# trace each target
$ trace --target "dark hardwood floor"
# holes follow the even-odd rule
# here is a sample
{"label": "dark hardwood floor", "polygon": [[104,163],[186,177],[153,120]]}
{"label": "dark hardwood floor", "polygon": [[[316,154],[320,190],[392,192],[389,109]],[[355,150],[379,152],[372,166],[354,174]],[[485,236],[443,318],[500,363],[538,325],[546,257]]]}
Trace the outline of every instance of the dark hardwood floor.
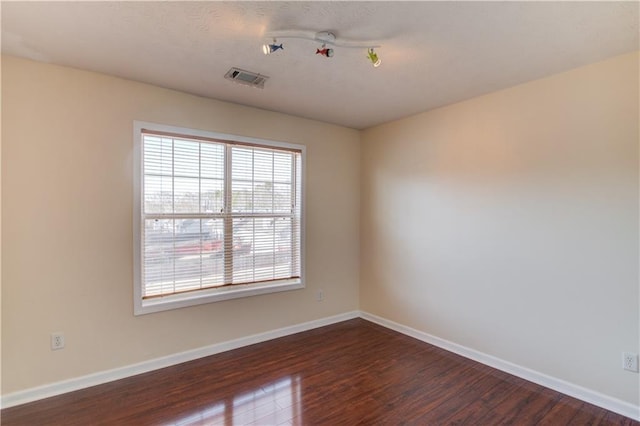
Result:
{"label": "dark hardwood floor", "polygon": [[160,370],[23,405],[2,410],[2,425],[224,425],[241,424],[264,425],[294,424],[307,425],[402,424],[423,425],[640,425],[630,419],[542,387],[360,319],[349,321],[246,347]]}

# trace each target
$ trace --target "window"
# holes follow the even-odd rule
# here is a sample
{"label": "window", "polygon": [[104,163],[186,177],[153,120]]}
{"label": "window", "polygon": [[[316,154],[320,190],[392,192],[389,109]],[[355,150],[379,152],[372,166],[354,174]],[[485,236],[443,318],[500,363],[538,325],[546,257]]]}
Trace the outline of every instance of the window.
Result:
{"label": "window", "polygon": [[303,146],[233,136],[140,122],[136,122],[134,128],[136,144],[134,206],[135,314],[141,314],[223,300],[303,287],[302,190]]}

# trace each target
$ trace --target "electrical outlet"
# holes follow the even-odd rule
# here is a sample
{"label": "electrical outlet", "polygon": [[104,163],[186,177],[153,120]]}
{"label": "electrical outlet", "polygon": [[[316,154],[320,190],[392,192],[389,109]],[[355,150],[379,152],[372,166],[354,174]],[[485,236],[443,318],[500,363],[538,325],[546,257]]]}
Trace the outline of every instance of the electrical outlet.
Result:
{"label": "electrical outlet", "polygon": [[52,350],[56,350],[63,349],[65,345],[65,341],[64,334],[62,333],[56,332],[58,333],[52,333],[51,336],[51,348]]}
{"label": "electrical outlet", "polygon": [[322,289],[318,289],[316,293],[316,301],[320,302],[324,300],[324,294]]}
{"label": "electrical outlet", "polygon": [[623,363],[623,369],[634,372],[638,372],[638,354],[628,352],[624,352],[622,353]]}

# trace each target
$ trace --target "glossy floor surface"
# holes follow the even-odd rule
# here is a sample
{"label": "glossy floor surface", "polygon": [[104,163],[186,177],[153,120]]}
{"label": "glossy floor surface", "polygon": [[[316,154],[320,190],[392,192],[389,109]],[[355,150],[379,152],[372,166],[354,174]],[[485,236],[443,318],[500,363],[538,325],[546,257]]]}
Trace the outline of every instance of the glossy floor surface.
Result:
{"label": "glossy floor surface", "polygon": [[224,353],[118,381],[12,408],[2,410],[2,425],[245,425],[353,425],[357,424],[468,425],[639,425],[629,419],[474,362],[360,319],[348,321]]}

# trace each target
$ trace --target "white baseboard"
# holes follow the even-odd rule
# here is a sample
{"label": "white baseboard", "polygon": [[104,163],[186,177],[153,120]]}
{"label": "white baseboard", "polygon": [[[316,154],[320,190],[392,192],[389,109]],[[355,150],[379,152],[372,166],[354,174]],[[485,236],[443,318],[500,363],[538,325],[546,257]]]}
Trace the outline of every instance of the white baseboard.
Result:
{"label": "white baseboard", "polygon": [[398,332],[524,379],[636,420],[640,421],[640,407],[632,404],[515,364],[392,321],[363,311],[353,311],[294,325],[175,354],[150,360],[135,364],[24,390],[1,396],[0,407],[6,408],[117,380],[223,352],[328,325],[359,317]]}
{"label": "white baseboard", "polygon": [[562,393],[627,417],[640,421],[640,407],[632,404],[600,393],[544,374],[455,343],[369,313],[361,311],[359,317],[398,332],[470,359]]}
{"label": "white baseboard", "polygon": [[277,329],[195,349],[126,366],[49,384],[1,396],[0,407],[6,408],[93,386],[170,366],[246,346],[332,324],[359,317],[358,310],[337,315]]}

